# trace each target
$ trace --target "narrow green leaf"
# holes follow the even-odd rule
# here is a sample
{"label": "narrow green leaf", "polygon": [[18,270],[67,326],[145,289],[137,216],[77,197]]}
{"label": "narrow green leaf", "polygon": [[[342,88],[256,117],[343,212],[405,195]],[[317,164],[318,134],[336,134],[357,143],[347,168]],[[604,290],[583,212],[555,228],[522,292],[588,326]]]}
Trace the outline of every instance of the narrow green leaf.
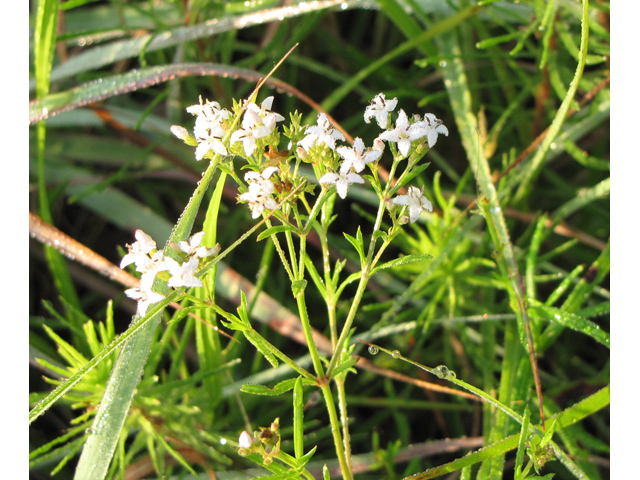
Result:
{"label": "narrow green leaf", "polygon": [[255,25],[264,24],[327,9],[340,4],[344,0],[332,0],[325,2],[308,2],[293,6],[286,6],[256,11],[241,15],[217,18],[198,24],[178,27],[159,33],[151,33],[130,39],[116,41],[104,46],[98,46],[72,57],[66,62],[53,69],[51,76],[52,81],[71,77],[83,72],[89,72],[118,61],[139,56],[143,51],[146,53],[178,45],[201,38],[207,38],[227,31],[245,28]]}
{"label": "narrow green leaf", "polygon": [[37,89],[37,97],[41,98],[45,96],[49,93],[49,85],[52,65],[53,61],[56,38],[58,20],[59,0],[39,0],[37,9],[36,20],[36,25],[34,35],[34,49]]}
{"label": "narrow green leaf", "polygon": [[515,471],[514,480],[520,480],[520,476],[523,470],[523,465],[526,447],[526,443],[529,436],[530,414],[528,407],[525,407],[525,410],[523,414],[523,421],[521,426],[518,447],[515,464]]}
{"label": "narrow green leaf", "polygon": [[405,255],[380,265],[374,268],[373,271],[374,273],[380,270],[394,267],[416,262],[426,260],[432,259],[434,257],[425,253],[414,253],[416,254]]}
{"label": "narrow green leaf", "polygon": [[245,337],[265,358],[272,366],[273,368],[277,368],[279,364],[278,360],[275,356],[271,351],[270,345],[262,336],[258,334],[254,329],[242,331]]}
{"label": "narrow green leaf", "polygon": [[610,334],[602,330],[600,326],[595,323],[576,314],[572,313],[566,312],[561,309],[545,305],[533,299],[529,299],[531,309],[539,312],[540,316],[552,322],[556,322],[564,326],[589,336],[608,348],[610,348]]}
{"label": "narrow green leaf", "polygon": [[133,395],[142,374],[149,351],[149,347],[162,314],[162,308],[149,318],[134,335],[127,340],[115,365],[82,453],[73,480],[99,480],[105,478],[133,398]]}
{"label": "narrow green leaf", "polygon": [[352,244],[358,253],[360,258],[361,263],[365,264],[364,263],[366,257],[364,251],[364,247],[361,241],[360,242],[355,238],[347,233],[343,232],[344,237]]}
{"label": "narrow green leaf", "polygon": [[268,228],[259,234],[257,238],[257,242],[262,240],[278,233],[287,232],[287,231],[291,232],[295,232],[297,230],[293,226],[289,225],[279,225]]}
{"label": "narrow green leaf", "polygon": [[308,463],[316,452],[318,446],[314,446],[311,450],[302,456],[298,459],[298,468],[302,468],[303,467]]}
{"label": "narrow green leaf", "polygon": [[277,384],[272,388],[263,385],[253,384],[245,384],[240,388],[244,392],[257,395],[275,396],[280,395],[294,389],[296,381],[301,378],[303,385],[313,385],[313,382],[308,379],[300,377],[296,377],[282,381]]}

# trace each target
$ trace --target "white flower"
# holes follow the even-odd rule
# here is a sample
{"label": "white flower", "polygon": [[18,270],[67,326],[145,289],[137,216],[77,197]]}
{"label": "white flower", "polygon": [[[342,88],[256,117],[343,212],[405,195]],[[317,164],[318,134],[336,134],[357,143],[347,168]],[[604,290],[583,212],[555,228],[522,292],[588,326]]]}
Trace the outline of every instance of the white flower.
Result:
{"label": "white flower", "polygon": [[259,108],[255,103],[252,102],[247,105],[247,109],[257,113],[261,120],[263,125],[270,129],[271,133],[275,128],[276,122],[286,120],[283,116],[277,113],[270,110],[273,102],[274,97],[270,96],[263,100]]}
{"label": "white flower", "polygon": [[424,120],[420,122],[423,125],[427,132],[426,137],[427,135],[428,145],[431,149],[436,143],[439,134],[443,134],[448,137],[448,131],[447,127],[443,125],[442,120],[438,119],[432,114],[428,113],[424,115]]}
{"label": "white flower", "polygon": [[227,155],[227,151],[223,143],[220,139],[227,133],[223,126],[221,117],[217,116],[213,116],[199,115],[196,119],[194,130],[194,135],[198,143],[196,150],[196,160],[200,160],[211,150],[221,155]]}
{"label": "white flower", "polygon": [[372,100],[370,105],[366,107],[364,114],[364,119],[366,123],[370,123],[370,118],[374,116],[379,126],[379,127],[385,129],[387,126],[389,113],[394,110],[398,102],[397,98],[390,100],[386,100],[384,94],[380,93]]}
{"label": "white flower", "polygon": [[[196,150],[196,160],[200,160],[212,150],[221,155],[227,155],[227,151],[224,145],[220,139],[227,133],[223,125],[224,120],[230,119],[230,111],[221,108],[217,102],[206,101],[203,105],[201,96],[199,99],[200,103],[186,108],[187,112],[197,116],[194,129],[194,135],[198,143]],[[175,135],[184,140],[185,133],[177,128],[172,127],[172,131]]]}
{"label": "white flower", "polygon": [[218,102],[208,100],[203,104],[201,95],[199,98],[199,104],[193,105],[186,108],[187,112],[188,112],[199,117],[202,116],[212,121],[218,119],[225,119],[225,120],[229,118],[230,112],[225,109],[221,108]]}
{"label": "white flower", "polygon": [[411,223],[413,223],[418,219],[420,214],[423,209],[431,212],[433,209],[432,204],[423,194],[423,190],[413,186],[408,188],[408,192],[407,195],[399,195],[392,200],[394,204],[398,205],[409,206],[409,218]]}
{"label": "white flower", "polygon": [[139,263],[136,263],[136,268],[138,272],[142,272],[141,281],[147,281],[150,286],[157,273],[168,270],[163,251],[157,251],[151,258],[147,257],[147,259]]}
{"label": "white flower", "polygon": [[176,288],[184,286],[187,287],[200,287],[204,284],[198,278],[194,276],[199,266],[199,260],[197,257],[193,257],[180,265],[177,261],[171,258],[166,258],[165,261],[168,267],[171,277],[168,282],[168,286]]}
{"label": "white flower", "polygon": [[269,127],[262,124],[262,120],[259,114],[253,110],[247,109],[243,117],[242,128],[232,133],[229,142],[234,143],[242,140],[245,153],[247,157],[251,156],[255,150],[256,146],[256,140],[270,135],[272,131]]}
{"label": "white flower", "polygon": [[135,232],[135,238],[138,240],[131,245],[127,245],[128,250],[128,254],[125,255],[121,261],[120,268],[122,268],[133,263],[138,267],[138,264],[143,264],[149,260],[148,254],[153,250],[157,248],[155,242],[151,237],[138,228]]}
{"label": "white flower", "polygon": [[154,303],[156,303],[166,298],[162,295],[152,291],[151,286],[154,279],[144,278],[141,279],[140,287],[125,290],[125,294],[138,302],[137,309],[139,316],[145,316],[149,306]]}
{"label": "white flower", "polygon": [[278,205],[270,195],[275,191],[275,187],[269,178],[274,172],[278,171],[278,167],[266,167],[262,173],[251,171],[246,173],[244,179],[249,183],[248,192],[244,193],[239,196],[239,201],[247,201],[252,212],[252,219],[258,218],[266,208],[271,210],[276,209]]}
{"label": "white flower", "polygon": [[352,183],[356,183],[363,184],[364,180],[361,176],[355,173],[350,172],[345,174],[341,172],[339,173],[330,173],[332,172],[324,174],[319,180],[319,183],[324,184],[328,183],[332,183],[336,185],[336,189],[339,196],[343,199],[345,198],[348,192],[348,186]]}
{"label": "white flower", "polygon": [[253,438],[247,431],[243,431],[240,435],[238,442],[239,447],[242,448],[249,448],[252,446],[253,442]]}
{"label": "white flower", "polygon": [[398,144],[398,148],[404,159],[408,155],[411,144],[411,141],[416,140],[426,135],[427,135],[427,127],[421,122],[410,124],[405,112],[401,109],[396,120],[395,129],[383,132],[379,137],[380,139],[396,143]]}
{"label": "white flower", "polygon": [[356,136],[353,147],[340,146],[336,150],[340,156],[344,158],[344,162],[340,165],[340,172],[344,174],[350,171],[351,168],[358,173],[364,169],[366,164],[377,160],[382,154],[382,152],[373,150],[365,151],[364,141]]}
{"label": "white flower", "polygon": [[335,141],[340,140],[344,141],[345,139],[344,134],[333,128],[327,117],[324,113],[318,114],[317,125],[306,127],[305,134],[307,135],[298,143],[308,151],[316,144],[323,143],[332,149],[335,149]]}
{"label": "white flower", "polygon": [[212,248],[210,248],[201,245],[202,239],[204,235],[204,232],[198,232],[190,237],[187,241],[180,241],[178,244],[179,248],[190,256],[201,258],[217,254],[220,249],[219,244]]}

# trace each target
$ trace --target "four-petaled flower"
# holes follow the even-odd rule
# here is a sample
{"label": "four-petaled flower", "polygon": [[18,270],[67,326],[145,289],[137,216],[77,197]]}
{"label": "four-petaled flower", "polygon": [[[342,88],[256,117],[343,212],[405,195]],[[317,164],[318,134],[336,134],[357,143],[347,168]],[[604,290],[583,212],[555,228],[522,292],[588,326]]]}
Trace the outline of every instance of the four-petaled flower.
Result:
{"label": "four-petaled flower", "polygon": [[220,249],[220,245],[210,248],[201,245],[204,232],[198,232],[190,237],[187,241],[181,241],[177,244],[181,250],[188,255],[199,258],[203,258],[217,254]]}
{"label": "four-petaled flower", "polygon": [[256,140],[270,135],[272,131],[269,127],[263,124],[260,116],[255,110],[247,109],[243,117],[242,127],[231,134],[230,143],[234,143],[242,140],[245,154],[248,157],[252,155],[256,147]]}
{"label": "four-petaled flower", "polygon": [[419,189],[416,187],[410,186],[407,195],[399,195],[391,200],[396,205],[408,206],[409,210],[409,219],[412,224],[418,219],[420,214],[423,209],[431,212],[433,209],[432,204],[423,194],[423,189]]}
{"label": "four-petaled flower", "polygon": [[428,134],[427,127],[421,122],[412,124],[411,125],[405,112],[401,109],[396,120],[395,129],[383,132],[379,137],[380,139],[396,143],[403,159],[407,157],[412,141],[416,140]]}
{"label": "four-petaled flower", "polygon": [[140,282],[140,286],[135,288],[125,290],[125,294],[138,302],[137,309],[138,314],[142,317],[146,315],[148,308],[151,304],[156,303],[164,299],[164,296],[151,290],[153,279],[143,277]]}
{"label": "four-petaled flower", "polygon": [[351,168],[357,173],[361,172],[365,167],[365,165],[378,159],[382,154],[382,152],[374,150],[365,151],[364,141],[356,136],[353,147],[340,146],[336,150],[337,152],[344,160],[340,167],[340,172],[344,174],[349,172]]}
{"label": "four-petaled flower", "polygon": [[249,183],[248,187],[248,191],[242,194],[238,197],[239,201],[247,201],[252,212],[252,218],[258,218],[266,208],[271,210],[276,209],[278,205],[271,195],[275,190],[275,187],[269,178],[274,172],[278,171],[278,167],[268,167],[261,173],[251,171],[246,173],[244,179]]}
{"label": "four-petaled flower", "polygon": [[308,151],[316,144],[323,143],[331,149],[335,149],[335,144],[336,140],[346,141],[344,135],[339,131],[333,128],[325,113],[319,113],[317,120],[317,125],[306,127],[305,131],[306,135],[299,143],[304,149]]}
{"label": "four-petaled flower", "polygon": [[[227,155],[227,151],[223,143],[220,139],[225,136],[226,132],[224,121],[229,119],[230,115],[229,111],[220,108],[220,105],[216,102],[207,101],[203,104],[201,96],[198,104],[187,107],[187,111],[196,116],[194,131],[194,136],[198,143],[195,154],[196,160],[200,160],[212,150],[221,155]],[[184,140],[185,132],[174,127],[173,126],[172,131],[175,135]]]}
{"label": "four-petaled flower", "polygon": [[366,107],[364,114],[364,119],[366,123],[370,123],[370,118],[374,116],[380,128],[385,129],[387,126],[389,113],[393,111],[398,103],[397,97],[392,100],[386,100],[384,94],[380,93],[372,100],[370,105]]}
{"label": "four-petaled flower", "polygon": [[364,180],[361,176],[353,172],[345,173],[341,172],[337,173],[328,172],[319,179],[319,183],[324,184],[331,183],[335,184],[338,195],[343,199],[345,198],[348,192],[348,188],[349,184],[356,183],[363,184]]}
{"label": "four-petaled flower", "polygon": [[190,259],[180,264],[175,260],[171,258],[166,258],[165,261],[168,267],[171,277],[168,282],[169,287],[177,288],[182,286],[189,287],[200,287],[203,285],[200,279],[194,276],[199,266],[199,259],[196,257],[191,257]]}
{"label": "four-petaled flower", "polygon": [[271,96],[263,100],[259,108],[255,103],[251,102],[247,105],[247,110],[250,110],[258,114],[261,119],[263,125],[270,129],[271,133],[275,129],[276,125],[276,122],[286,120],[283,116],[277,113],[270,110],[271,109],[274,98],[275,97]]}
{"label": "four-petaled flower", "polygon": [[427,133],[428,146],[431,148],[435,145],[439,134],[443,134],[448,137],[448,131],[447,127],[443,125],[442,120],[438,119],[432,113],[428,113],[424,115],[424,119],[422,122],[425,126]]}
{"label": "four-petaled flower", "polygon": [[130,245],[127,244],[128,252],[121,261],[120,268],[122,268],[133,263],[137,266],[138,263],[143,264],[149,259],[148,254],[157,248],[154,240],[150,236],[140,229],[137,229],[134,234],[137,241]]}

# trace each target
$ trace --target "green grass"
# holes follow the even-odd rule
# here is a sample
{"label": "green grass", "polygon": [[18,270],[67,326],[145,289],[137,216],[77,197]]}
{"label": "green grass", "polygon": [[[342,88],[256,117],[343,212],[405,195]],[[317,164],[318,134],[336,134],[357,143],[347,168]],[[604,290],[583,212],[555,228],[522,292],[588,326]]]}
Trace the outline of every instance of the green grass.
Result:
{"label": "green grass", "polygon": [[[54,243],[42,229],[32,231],[30,315],[30,470],[34,478],[176,478],[254,478],[322,478],[325,463],[331,478],[388,479],[445,477],[454,471],[458,478],[609,478],[610,291],[609,62],[608,2],[537,1],[471,2],[412,1],[341,2],[309,4],[310,9],[288,9],[276,1],[192,2],[185,12],[185,2],[39,1],[31,13],[30,116],[30,210],[72,238],[43,249],[40,243]],[[422,188],[435,210],[398,229],[369,184],[351,186],[346,200],[328,200],[321,210],[338,215],[331,225],[320,217],[303,242],[298,236],[308,211],[293,226],[275,215],[262,225],[238,199],[235,177],[244,177],[242,158],[195,161],[193,149],[170,134],[171,124],[192,130],[194,118],[184,110],[201,96],[232,110],[296,43],[296,47],[260,89],[260,99],[275,95],[273,109],[287,118],[298,110],[303,125],[315,123],[318,105],[351,135],[371,145],[380,128],[363,122],[364,107],[380,91],[408,113],[434,113],[449,128],[416,168],[431,164],[408,183]],[[137,227],[152,235],[160,248],[201,231],[224,252],[205,278],[205,287],[191,290],[187,311],[164,307],[173,299],[185,303],[181,288],[153,306],[141,321],[131,324],[136,305],[123,294],[126,287],[95,266],[94,251],[117,266]],[[258,452],[242,457],[236,447],[241,432],[269,429],[277,417],[279,439],[271,465]],[[394,232],[374,275],[358,274],[384,241],[372,231]],[[360,339],[366,340],[395,355],[372,355]],[[393,169],[389,148],[379,161],[383,170]],[[332,346],[344,340],[345,354],[332,355]],[[309,349],[312,328],[324,336]],[[314,165],[302,163],[301,171],[312,178]],[[318,185],[306,201],[324,198]],[[278,149],[287,149],[288,138],[281,134]],[[215,297],[215,307],[196,302]]]}

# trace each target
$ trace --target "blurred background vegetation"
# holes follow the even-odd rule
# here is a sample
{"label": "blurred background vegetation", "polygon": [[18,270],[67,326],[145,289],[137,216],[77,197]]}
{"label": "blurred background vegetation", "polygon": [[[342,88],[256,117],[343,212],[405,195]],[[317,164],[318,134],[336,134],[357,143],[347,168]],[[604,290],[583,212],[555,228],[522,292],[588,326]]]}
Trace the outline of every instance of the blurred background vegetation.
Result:
{"label": "blurred background vegetation", "polygon": [[[514,273],[485,219],[488,210],[473,203],[486,186],[477,170],[486,157],[530,309],[547,416],[576,404],[609,383],[609,33],[609,1],[590,1],[586,39],[581,3],[572,0],[503,2],[413,0],[299,2],[291,1],[73,0],[58,2],[30,2],[30,210],[88,248],[117,265],[136,228],[144,229],[163,246],[206,166],[195,162],[194,153],[168,131],[174,123],[190,129],[194,118],[184,110],[201,96],[231,109],[233,99],[246,98],[260,78],[295,44],[299,45],[274,76],[291,87],[264,87],[260,96],[275,95],[274,110],[282,114],[303,112],[303,123],[315,123],[315,101],[349,132],[369,145],[379,133],[378,125],[363,123],[363,110],[378,92],[397,99],[407,114],[434,113],[450,130],[426,157],[432,163],[419,180],[436,209],[406,230],[388,256],[428,252],[434,259],[385,271],[373,279],[356,323],[356,337],[368,338],[425,365],[445,364],[461,377],[521,412],[528,403],[534,423],[540,421],[530,364],[519,329],[512,285]],[[274,385],[291,374],[273,370],[250,344],[216,336],[206,348],[217,353],[220,364],[205,362],[192,319],[168,324],[169,315],[161,325],[109,473],[112,478],[192,478],[186,463],[204,478],[215,471],[219,478],[252,478],[252,466],[221,439],[236,440],[249,421],[255,430],[280,416],[284,450],[291,452],[291,397],[237,393],[243,383]],[[402,478],[442,464],[519,431],[518,425],[478,402],[408,383],[413,379],[441,383],[414,367],[382,355],[373,358],[358,346],[355,351],[377,366],[348,376],[347,390],[354,465],[362,469],[357,478]],[[100,345],[126,329],[136,308],[120,285],[77,263],[58,259],[30,239],[30,407],[53,388],[42,376],[57,379],[96,354]],[[31,478],[71,478],[114,359],[113,355],[30,427]],[[304,357],[306,348],[267,325],[274,317],[292,321],[280,307],[294,311],[295,302],[271,244],[248,240],[226,258],[218,278],[218,295],[228,311],[234,311],[239,280],[251,282],[250,300],[261,290],[275,302],[257,301],[251,312],[258,331],[292,358]],[[609,412],[607,407],[559,433],[557,441],[589,479],[608,478]],[[348,269],[357,268],[357,256],[340,232],[368,231],[377,200],[364,188],[351,188],[346,201],[339,204],[331,245],[335,258],[349,258]],[[333,465],[335,454],[324,408],[310,388],[305,391],[305,446],[319,445],[312,462],[317,479],[323,463]],[[248,208],[236,205],[236,186],[226,185],[217,240],[226,247],[253,225]],[[515,450],[472,467],[465,478],[513,478]],[[308,293],[314,328],[328,335],[322,298]],[[430,451],[428,441],[482,437],[477,444]],[[542,469],[560,479],[577,476],[556,460]],[[93,342],[84,324],[105,325]],[[205,218],[206,201],[194,231]],[[49,78],[47,48],[53,53]],[[392,380],[393,371],[409,378]],[[54,26],[50,33],[37,25]]]}

